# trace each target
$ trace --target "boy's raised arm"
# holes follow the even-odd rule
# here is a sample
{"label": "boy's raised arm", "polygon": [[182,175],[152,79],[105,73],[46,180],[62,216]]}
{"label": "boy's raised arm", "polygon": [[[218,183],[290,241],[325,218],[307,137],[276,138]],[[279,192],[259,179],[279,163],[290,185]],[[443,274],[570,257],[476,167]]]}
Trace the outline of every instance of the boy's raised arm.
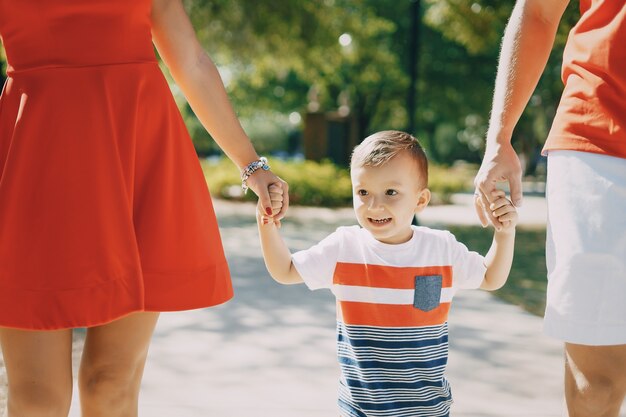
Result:
{"label": "boy's raised arm", "polygon": [[496,290],[502,287],[505,283],[508,277],[511,267],[514,253],[515,233],[515,229],[518,219],[518,215],[515,208],[512,204],[505,196],[503,191],[497,190],[492,193],[492,197],[489,208],[495,218],[497,218],[501,225],[496,228],[492,244],[485,258],[485,264],[487,268],[483,282],[480,288],[487,290]]}
{"label": "boy's raised arm", "polygon": [[[291,254],[280,234],[278,224],[272,218],[261,216],[257,209],[257,221],[263,255],[266,266],[270,274],[275,281],[284,284],[295,284],[304,282],[302,278],[294,266],[292,262]],[[277,185],[273,185],[269,187],[272,209],[276,212],[280,211],[282,204],[283,191],[281,187]]]}

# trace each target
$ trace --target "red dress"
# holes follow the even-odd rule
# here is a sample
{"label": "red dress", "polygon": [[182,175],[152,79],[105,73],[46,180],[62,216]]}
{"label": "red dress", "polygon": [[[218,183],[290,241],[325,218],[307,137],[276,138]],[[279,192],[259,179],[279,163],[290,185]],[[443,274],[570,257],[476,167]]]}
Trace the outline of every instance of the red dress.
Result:
{"label": "red dress", "polygon": [[99,325],[136,311],[170,311],[205,307],[225,302],[233,296],[231,282],[210,197],[198,159],[166,81],[157,63],[151,39],[151,0],[0,0],[0,34],[8,59],[7,79],[0,100],[0,326],[28,329],[58,329]]}

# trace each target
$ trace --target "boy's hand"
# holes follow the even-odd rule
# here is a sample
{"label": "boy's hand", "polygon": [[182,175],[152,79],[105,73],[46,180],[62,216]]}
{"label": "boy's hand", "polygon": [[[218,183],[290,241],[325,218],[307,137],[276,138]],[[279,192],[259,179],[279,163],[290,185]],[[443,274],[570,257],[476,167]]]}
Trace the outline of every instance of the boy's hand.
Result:
{"label": "boy's hand", "polygon": [[[284,191],[281,183],[272,183],[268,189],[271,202],[272,214],[273,216],[280,212],[283,206],[284,198]],[[261,204],[260,199],[257,208],[257,216],[261,224],[264,225],[270,224],[271,222],[278,227],[282,226],[281,225],[281,221],[273,217],[268,216],[265,212],[265,208]]]}
{"label": "boy's hand", "polygon": [[518,221],[518,214],[516,208],[506,196],[505,192],[501,190],[496,190],[491,193],[489,201],[490,202],[489,209],[492,215],[499,221],[501,225],[496,227],[496,232],[503,233],[509,233],[515,230],[515,227]]}

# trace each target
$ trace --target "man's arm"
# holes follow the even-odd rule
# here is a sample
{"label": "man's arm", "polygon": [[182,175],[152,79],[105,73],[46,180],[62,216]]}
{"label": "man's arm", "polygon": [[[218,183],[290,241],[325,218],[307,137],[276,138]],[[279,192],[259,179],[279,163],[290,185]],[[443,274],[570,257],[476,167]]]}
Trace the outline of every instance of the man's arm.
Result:
{"label": "man's arm", "polygon": [[548,60],[560,21],[569,0],[518,0],[507,25],[503,39],[496,79],[492,109],[486,143],[486,150],[482,165],[475,179],[477,197],[475,203],[477,213],[484,227],[491,221],[497,229],[502,226],[487,209],[490,192],[494,190],[498,181],[509,181],[512,201],[517,206],[521,206],[522,200],[521,177],[522,172],[520,162],[511,145],[512,132],[523,112],[539,80]]}

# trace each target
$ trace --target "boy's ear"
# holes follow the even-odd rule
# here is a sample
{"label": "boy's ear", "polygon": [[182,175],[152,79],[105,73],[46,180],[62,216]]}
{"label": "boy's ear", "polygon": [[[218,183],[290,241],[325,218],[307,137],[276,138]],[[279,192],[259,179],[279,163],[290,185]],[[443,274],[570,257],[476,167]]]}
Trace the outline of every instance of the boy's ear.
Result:
{"label": "boy's ear", "polygon": [[421,192],[420,196],[419,197],[417,205],[415,209],[415,213],[419,213],[420,212],[427,206],[430,201],[431,197],[431,193],[429,189],[428,188],[424,188]]}

